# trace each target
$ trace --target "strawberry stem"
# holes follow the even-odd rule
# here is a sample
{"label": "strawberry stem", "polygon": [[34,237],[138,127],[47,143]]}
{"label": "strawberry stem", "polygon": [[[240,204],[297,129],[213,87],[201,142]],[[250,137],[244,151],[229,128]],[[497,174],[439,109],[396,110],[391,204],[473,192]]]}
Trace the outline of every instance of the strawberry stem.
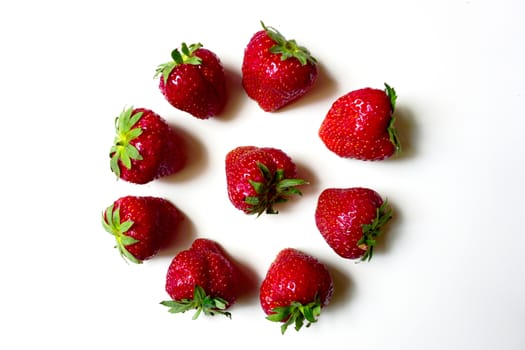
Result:
{"label": "strawberry stem", "polygon": [[[396,119],[394,115],[392,115],[387,130],[389,135],[390,140],[394,146],[397,154],[401,152],[401,143],[399,138],[394,124]],[[397,95],[395,89],[384,82],[385,88],[385,92],[390,99],[391,107],[392,114],[394,113],[396,105],[397,99]]]}
{"label": "strawberry stem", "polygon": [[389,139],[394,146],[395,148],[395,152],[400,154],[401,150],[401,144],[397,131],[394,124],[395,124],[396,118],[392,116],[388,126],[387,129],[389,137]]}
{"label": "strawberry stem", "polygon": [[179,65],[185,64],[198,65],[202,63],[202,59],[194,54],[195,52],[203,46],[201,43],[192,44],[188,47],[186,43],[182,42],[180,50],[177,48],[171,52],[171,56],[172,60],[168,62],[158,65],[154,78],[154,79],[161,75],[165,83],[166,83],[173,69]]}
{"label": "strawberry stem", "polygon": [[115,120],[116,136],[113,145],[110,150],[110,168],[116,175],[118,179],[120,176],[120,169],[119,162],[129,170],[131,167],[131,160],[143,160],[137,148],[130,142],[142,134],[142,129],[134,126],[139,121],[143,114],[142,112],[134,113],[133,115],[133,108],[131,107],[124,110]]}
{"label": "strawberry stem", "polygon": [[106,209],[106,211],[102,215],[102,224],[105,230],[114,236],[117,243],[116,248],[118,248],[120,254],[126,262],[129,261],[140,265],[142,261],[138,259],[129,252],[126,247],[135,243],[139,242],[139,241],[125,234],[132,226],[134,222],[130,220],[121,223],[120,212],[119,208],[115,209],[113,204]]}
{"label": "strawberry stem", "polygon": [[271,173],[267,166],[260,162],[256,163],[263,176],[265,182],[257,182],[252,180],[248,180],[257,194],[257,196],[249,196],[245,198],[245,202],[250,205],[249,214],[256,214],[259,216],[265,212],[268,214],[279,214],[272,206],[276,203],[282,203],[287,201],[290,196],[295,195],[302,195],[301,191],[295,187],[309,183],[302,179],[296,179],[284,178],[284,169],[278,169],[275,173]]}
{"label": "strawberry stem", "polygon": [[298,45],[296,41],[292,39],[288,40],[276,29],[272,27],[268,27],[261,21],[260,23],[267,34],[276,44],[270,48],[270,52],[276,54],[280,54],[282,61],[292,57],[298,59],[302,66],[308,63],[313,64],[317,64],[317,60],[312,56],[307,48]]}
{"label": "strawberry stem", "polygon": [[311,324],[316,322],[321,312],[321,303],[320,299],[317,295],[313,302],[304,305],[299,302],[294,301],[287,306],[277,307],[272,310],[272,313],[265,318],[273,322],[284,322],[281,326],[281,333],[284,334],[289,326],[295,324],[295,330],[299,331],[304,324],[305,320],[307,321],[306,327],[309,327]]}
{"label": "strawberry stem", "polygon": [[388,83],[384,83],[385,87],[385,92],[389,98],[391,103],[391,111],[394,112],[396,104],[397,99],[397,95],[395,89],[387,84]]}
{"label": "strawberry stem", "polygon": [[231,313],[224,311],[228,306],[228,302],[220,297],[212,297],[206,294],[205,290],[201,286],[195,285],[193,299],[184,299],[177,301],[173,300],[163,301],[159,304],[169,307],[169,313],[183,313],[189,310],[195,309],[197,310],[191,319],[196,320],[202,312],[207,316],[213,316],[216,314],[221,314],[231,319]]}
{"label": "strawberry stem", "polygon": [[376,209],[376,216],[373,221],[369,224],[362,224],[363,235],[357,243],[357,245],[365,251],[364,255],[361,257],[361,261],[370,261],[372,257],[374,248],[376,244],[376,239],[381,233],[381,228],[389,222],[393,215],[393,212],[386,200],[385,200],[380,207]]}

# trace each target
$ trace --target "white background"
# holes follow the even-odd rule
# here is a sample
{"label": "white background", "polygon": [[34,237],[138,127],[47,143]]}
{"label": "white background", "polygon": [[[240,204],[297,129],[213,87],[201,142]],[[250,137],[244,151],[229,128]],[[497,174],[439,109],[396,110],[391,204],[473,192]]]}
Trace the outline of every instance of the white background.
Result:
{"label": "white background", "polygon": [[[328,1],[305,3],[267,0],[263,2],[187,1],[70,2],[53,0],[5,2],[0,5],[1,173],[1,248],[0,349],[57,348],[175,349],[184,346],[228,348],[238,346],[318,347],[328,343],[358,349],[525,349],[525,285],[523,251],[524,150],[522,143],[525,91],[523,1]],[[277,252],[287,246],[301,249],[324,261],[333,273],[336,288],[333,300],[311,328],[279,334],[279,325],[265,320],[256,291],[240,299],[231,310],[233,319],[202,317],[193,322],[190,314],[171,315],[159,302],[167,298],[163,281],[171,258],[198,236],[216,239],[259,283]],[[327,150],[317,136],[318,128],[332,102],[347,91],[368,86],[382,88],[385,81],[398,90],[398,129],[406,151],[398,158],[372,163],[339,158]],[[240,70],[244,48],[253,33],[260,29],[260,19],[307,47],[320,62],[320,77],[312,93],[274,115],[262,111],[240,88]],[[192,149],[188,167],[178,175],[142,186],[116,181],[109,169],[108,152],[114,137],[113,120],[125,106],[150,107],[183,132]],[[368,186],[390,200],[396,213],[371,262],[359,264],[340,258],[328,247],[316,229],[313,216],[318,194],[326,187]],[[296,161],[301,175],[312,181],[301,197],[279,207],[280,215],[257,218],[244,215],[229,203],[225,187],[224,156],[232,147],[249,144],[282,148]],[[170,52],[182,42],[200,42],[220,56],[229,78],[230,100],[222,117],[203,121],[174,109],[164,100],[152,78],[157,65],[169,59]],[[139,266],[124,263],[100,223],[101,212],[119,196],[131,194],[163,196],[179,207],[188,216],[177,241],[155,258]]]}

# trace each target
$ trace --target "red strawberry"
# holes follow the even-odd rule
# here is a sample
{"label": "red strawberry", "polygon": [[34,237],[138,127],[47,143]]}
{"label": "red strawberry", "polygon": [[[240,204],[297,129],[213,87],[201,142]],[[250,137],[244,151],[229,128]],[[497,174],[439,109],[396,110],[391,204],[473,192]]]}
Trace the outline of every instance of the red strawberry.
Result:
{"label": "red strawberry", "polygon": [[376,239],[381,233],[381,229],[392,217],[392,210],[388,203],[382,199],[378,193],[368,188],[328,188],[320,193],[315,214],[316,224],[321,234],[332,249],[342,257],[352,259],[371,260]]}
{"label": "red strawberry", "polygon": [[268,315],[267,319],[276,322],[283,322],[281,329],[283,335],[289,325],[294,324],[297,331],[301,328],[305,320],[308,322],[307,327],[312,323],[317,321],[321,308],[329,304],[333,293],[333,280],[327,268],[322,263],[312,256],[293,248],[287,248],[280,251],[268,270],[260,288],[260,301],[263,311]]}
{"label": "red strawberry", "polygon": [[115,119],[116,137],[110,152],[110,167],[117,177],[131,183],[144,184],[158,178],[174,174],[183,168],[185,161],[181,141],[163,118],[151,110],[142,108],[127,108]]}
{"label": "red strawberry", "polygon": [[316,60],[305,47],[299,46],[295,40],[287,40],[275,28],[267,27],[261,22],[263,29],[254,34],[245,49],[242,67],[242,84],[248,96],[257,102],[264,111],[273,112],[296,100],[310,91],[317,78],[318,70]]}
{"label": "red strawberry", "polygon": [[173,50],[171,54],[172,60],[157,67],[155,78],[160,76],[159,87],[162,93],[171,105],[200,119],[206,119],[221,113],[226,103],[227,95],[225,73],[222,65],[219,59],[213,52],[202,47],[200,43],[188,46],[183,42],[180,49]]}
{"label": "red strawberry", "polygon": [[160,302],[169,308],[170,313],[184,312],[193,309],[197,310],[193,318],[196,319],[202,311],[206,315],[213,315],[217,313],[231,317],[230,313],[225,311],[236,301],[238,291],[239,273],[233,262],[216,242],[208,239],[201,238],[195,240],[189,249],[179,252],[173,259],[168,269],[165,288],[172,300]]}
{"label": "red strawberry", "polygon": [[225,166],[229,199],[236,208],[248,214],[255,214],[260,215],[265,212],[271,214],[278,213],[273,207],[275,203],[285,202],[292,195],[302,195],[296,186],[307,184],[305,180],[296,178],[296,166],[288,155],[279,149],[267,147],[241,146],[232,150],[226,155]]}
{"label": "red strawberry", "polygon": [[393,114],[397,97],[395,90],[385,83],[386,91],[370,88],[366,88],[353,91],[337,99],[331,107],[321,125],[319,131],[319,136],[329,150],[342,157],[364,160],[383,160],[400,151],[400,143],[394,125],[395,119]]}
{"label": "red strawberry", "polygon": [[118,199],[110,206],[106,210],[102,216],[102,224],[106,231],[114,235],[117,243],[117,247],[122,257],[126,258],[133,263],[141,263],[157,254],[168,239],[172,238],[175,233],[178,224],[183,218],[181,214],[175,206],[170,202],[162,198],[147,196],[143,197],[135,196],[126,196]]}

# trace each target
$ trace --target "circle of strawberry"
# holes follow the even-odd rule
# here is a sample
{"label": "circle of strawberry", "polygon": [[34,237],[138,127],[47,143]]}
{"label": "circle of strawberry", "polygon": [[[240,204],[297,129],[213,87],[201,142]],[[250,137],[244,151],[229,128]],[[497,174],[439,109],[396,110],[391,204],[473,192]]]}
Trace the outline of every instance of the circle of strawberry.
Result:
{"label": "circle of strawberry", "polygon": [[311,90],[318,74],[317,61],[306,48],[297,44],[295,40],[288,40],[274,28],[265,26],[261,20],[262,30],[257,32],[253,35],[245,49],[242,67],[242,85],[248,96],[257,102],[262,109],[267,112],[273,112],[296,100]]}
{"label": "circle of strawberry", "polygon": [[232,260],[228,257],[218,243],[210,239],[200,238],[194,241],[189,249],[179,252],[173,259],[167,271],[165,288],[171,300],[161,302],[162,305],[169,307],[169,313],[183,313],[189,310],[197,310],[192,319],[197,319],[201,312],[208,316],[212,316],[216,314],[221,314],[231,318],[230,312],[224,311],[236,302],[238,290],[238,271]]}
{"label": "circle of strawberry", "polygon": [[151,196],[125,196],[116,200],[106,209],[102,215],[102,224],[105,230],[114,236],[116,242],[116,246],[121,256],[131,262],[139,264],[157,254],[165,242],[173,236],[177,227],[178,223],[182,220],[182,216],[179,211],[172,203],[165,199]]}
{"label": "circle of strawberry", "polygon": [[115,120],[116,137],[110,151],[110,167],[113,173],[119,178],[132,183],[145,184],[155,179],[176,173],[183,168],[185,161],[185,156],[182,149],[182,142],[163,118],[151,110],[143,108],[129,108],[124,110]]}
{"label": "circle of strawberry", "polygon": [[365,160],[382,160],[390,157],[401,150],[400,142],[394,125],[395,121],[394,113],[397,96],[394,89],[385,83],[385,90],[365,88],[350,92],[340,97],[333,103],[319,129],[319,136],[328,149],[341,157]]}
{"label": "circle of strawberry", "polygon": [[269,147],[239,146],[226,154],[225,165],[228,195],[231,202],[236,208],[243,211],[247,214],[255,214],[259,215],[263,213],[274,214],[278,213],[274,208],[274,204],[284,202],[294,195],[301,195],[301,191],[296,187],[308,183],[304,180],[296,178],[296,165],[286,153],[279,149]]}
{"label": "circle of strawberry", "polygon": [[314,257],[298,250],[293,248],[286,248],[280,251],[270,266],[260,287],[260,303],[263,310],[267,315],[268,320],[282,323],[280,332],[284,334],[288,326],[295,325],[296,331],[300,330],[306,321],[306,327],[317,321],[323,307],[329,304],[333,293],[333,280],[326,266]]}
{"label": "circle of strawberry", "polygon": [[159,78],[159,88],[166,99],[171,105],[200,119],[206,119],[220,114],[225,106],[227,98],[226,82],[224,69],[217,55],[204,47],[199,43],[188,46],[183,42],[180,49],[174,49],[171,54],[172,60],[157,67],[155,78]]}
{"label": "circle of strawberry", "polygon": [[393,212],[386,200],[384,201],[376,191],[368,188],[355,187],[353,188],[328,188],[322,191],[318,198],[315,216],[317,228],[328,244],[340,257],[351,259],[359,259],[369,261],[372,257],[377,238],[381,233],[382,227],[392,218]]}

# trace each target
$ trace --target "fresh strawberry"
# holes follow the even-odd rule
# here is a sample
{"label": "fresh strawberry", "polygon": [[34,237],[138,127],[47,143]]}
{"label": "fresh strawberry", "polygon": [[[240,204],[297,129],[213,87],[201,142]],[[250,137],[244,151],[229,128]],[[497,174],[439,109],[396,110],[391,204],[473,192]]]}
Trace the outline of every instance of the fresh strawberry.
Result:
{"label": "fresh strawberry", "polygon": [[316,225],[329,246],[339,255],[344,258],[365,260],[369,261],[372,257],[376,239],[381,234],[381,229],[392,217],[393,211],[386,201],[384,201],[376,191],[366,188],[358,187],[356,188],[330,188],[323,190],[319,196],[315,214]]}
{"label": "fresh strawberry", "polygon": [[162,117],[149,109],[139,108],[127,108],[115,119],[116,137],[110,151],[110,167],[117,177],[131,183],[144,184],[158,178],[174,174],[183,168],[185,161],[185,157],[181,140]]}
{"label": "fresh strawberry", "polygon": [[116,247],[119,251],[122,257],[127,259],[131,262],[139,264],[157,254],[164,244],[175,235],[178,223],[182,220],[183,216],[173,204],[165,199],[156,197],[146,196],[142,197],[138,196],[125,196],[118,199],[106,209],[102,216],[102,224],[106,231],[112,234],[115,238],[117,243]]}
{"label": "fresh strawberry", "polygon": [[310,91],[317,78],[318,70],[316,60],[305,47],[299,46],[295,40],[288,40],[274,28],[266,26],[261,22],[263,29],[254,34],[245,49],[242,67],[242,84],[248,96],[257,102],[264,111],[273,112],[296,100]]}
{"label": "fresh strawberry", "polygon": [[291,195],[302,195],[297,186],[307,184],[305,180],[296,178],[296,165],[286,153],[279,149],[268,147],[241,146],[232,150],[226,155],[225,164],[228,194],[230,200],[234,206],[248,214],[255,214],[260,215],[265,212],[269,214],[277,214],[273,204],[287,201]]}
{"label": "fresh strawberry", "polygon": [[308,323],[306,327],[315,322],[320,314],[322,308],[329,304],[333,293],[333,281],[331,275],[325,265],[312,256],[293,248],[286,248],[279,252],[277,256],[270,266],[260,288],[260,301],[263,311],[268,315],[267,319],[276,322],[282,322],[281,331],[284,334],[288,326],[294,324],[297,331],[303,326],[305,319]]}
{"label": "fresh strawberry", "polygon": [[227,98],[226,82],[224,69],[218,57],[211,51],[202,47],[200,43],[188,46],[183,42],[181,48],[173,50],[171,54],[172,60],[157,67],[155,78],[159,77],[159,88],[166,99],[171,105],[200,119],[206,119],[220,114],[225,106]]}
{"label": "fresh strawberry", "polygon": [[224,311],[236,302],[238,291],[239,271],[232,260],[228,257],[218,243],[208,239],[200,238],[195,240],[189,249],[179,252],[173,259],[168,269],[165,288],[172,300],[160,302],[169,308],[170,313],[184,312],[193,309],[197,310],[193,318],[196,319],[202,311],[206,315],[222,314],[231,318],[231,313]]}
{"label": "fresh strawberry", "polygon": [[393,114],[397,97],[395,90],[385,83],[386,90],[382,90],[370,88],[364,88],[347,93],[336,100],[331,107],[321,125],[319,131],[319,136],[328,149],[341,157],[365,160],[382,160],[390,157],[400,150],[400,144],[394,124],[395,120]]}

